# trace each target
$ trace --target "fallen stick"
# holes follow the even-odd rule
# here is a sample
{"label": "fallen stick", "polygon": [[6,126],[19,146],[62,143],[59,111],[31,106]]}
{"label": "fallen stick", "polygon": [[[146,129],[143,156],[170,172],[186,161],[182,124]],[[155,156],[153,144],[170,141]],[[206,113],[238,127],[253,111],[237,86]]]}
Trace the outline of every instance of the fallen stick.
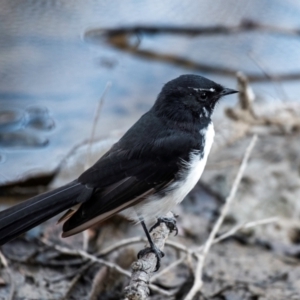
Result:
{"label": "fallen stick", "polygon": [[[125,300],[147,300],[150,292],[149,287],[152,273],[156,270],[157,259],[154,253],[147,253],[139,259],[132,264],[132,273],[129,285],[125,289]],[[158,226],[154,228],[151,234],[152,239],[156,246],[162,251],[164,247],[165,243],[171,232],[170,228],[162,221]],[[174,218],[174,214],[169,212],[164,218]],[[174,293],[165,291],[165,297],[173,294]]]}

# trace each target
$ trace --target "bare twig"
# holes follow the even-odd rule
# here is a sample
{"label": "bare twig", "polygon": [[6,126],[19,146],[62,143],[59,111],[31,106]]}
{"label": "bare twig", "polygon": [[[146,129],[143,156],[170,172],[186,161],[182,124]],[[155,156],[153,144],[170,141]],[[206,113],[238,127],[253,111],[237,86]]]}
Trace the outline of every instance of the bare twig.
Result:
{"label": "bare twig", "polygon": [[91,134],[88,144],[87,154],[86,158],[85,169],[87,169],[90,165],[91,147],[93,140],[95,136],[96,126],[99,119],[100,115],[106,95],[110,89],[112,84],[111,82],[107,82],[104,90],[98,103],[94,118],[93,123]]}
{"label": "bare twig", "polygon": [[238,87],[239,93],[238,95],[239,99],[239,103],[238,101],[239,106],[235,108],[229,108],[225,109],[225,112],[228,117],[236,121],[242,121],[246,123],[254,124],[261,123],[261,120],[258,119],[254,113],[253,104],[255,97],[255,95],[251,87],[250,87],[248,78],[241,72],[239,72],[235,75],[237,76]]}
{"label": "bare twig", "polygon": [[239,224],[235,226],[231,229],[217,238],[214,239],[213,244],[219,243],[221,241],[233,235],[240,230],[268,224],[278,222],[279,218],[277,217],[270,217],[272,218],[260,219],[262,220],[253,221],[241,224]]}
{"label": "bare twig", "polygon": [[66,247],[55,245],[46,240],[42,240],[42,242],[48,246],[53,248],[62,253],[70,255],[81,256],[81,257],[89,259],[89,260],[103,265],[115,270],[120,273],[128,277],[132,276],[131,275],[130,273],[119,266],[111,262],[109,262],[90,254],[85,251],[81,250],[72,250]]}
{"label": "bare twig", "polygon": [[[164,296],[171,297],[169,296],[174,296],[174,294],[175,294],[177,290],[174,290],[168,291],[161,288],[156,285],[150,283],[149,286],[150,290],[154,292],[158,293]],[[139,300],[139,298],[135,299],[137,300]],[[126,300],[129,298],[124,299]],[[134,299],[136,298],[132,298]],[[147,299],[146,297],[145,299]]]}
{"label": "bare twig", "polygon": [[169,265],[161,271],[153,276],[151,279],[151,282],[153,282],[160,277],[169,271],[173,268],[174,268],[183,262],[187,259],[187,254],[184,254],[181,258],[175,261]]}
{"label": "bare twig", "polygon": [[94,263],[95,262],[91,261],[89,262],[83,266],[78,270],[77,269],[77,274],[72,280],[68,289],[67,290],[66,294],[61,298],[61,300],[65,300],[69,299],[71,293],[74,287],[82,276]]}
{"label": "bare twig", "polygon": [[284,134],[293,132],[299,130],[300,126],[299,118],[296,113],[292,110],[287,110],[288,107],[285,103],[281,108],[281,112],[283,107],[284,109],[291,114],[291,118],[288,120],[280,114],[273,114],[272,116],[264,115],[256,115],[254,111],[253,102],[255,96],[249,84],[249,81],[245,74],[238,72],[237,75],[239,90],[239,106],[234,108],[230,107],[226,108],[225,111],[226,115],[231,119],[235,121],[239,121],[249,125],[243,132],[252,132],[252,126],[265,126],[270,127],[270,130],[280,134]]}
{"label": "bare twig", "polygon": [[[98,263],[103,265],[125,276],[130,278],[131,277],[131,273],[125,270],[118,265],[114,263],[106,261],[88,253],[86,251],[80,250],[72,250],[68,248],[56,245],[53,244],[48,241],[45,240],[41,240],[44,244],[55,249],[60,252],[66,254],[74,256],[81,256],[81,257],[89,259],[90,261]],[[153,284],[150,284],[149,287],[150,289],[159,293],[166,296],[169,296],[173,294],[172,292],[165,291],[162,289]]]}
{"label": "bare twig", "polygon": [[[268,218],[259,220],[236,225],[231,229],[218,237],[214,239],[213,244],[216,244],[233,235],[237,232],[241,230],[267,224],[274,223],[279,221],[279,217],[270,217],[272,218]],[[156,274],[151,278],[151,282],[155,281],[156,279],[160,277],[164,274],[177,266],[186,260],[189,254],[187,249],[181,248],[183,247],[178,247],[176,243],[175,245],[171,245],[176,249],[181,251],[185,253],[187,253],[181,257],[181,258],[175,261],[171,264],[169,265],[160,272]],[[194,251],[189,250],[190,254],[196,258],[197,258]],[[202,248],[205,246],[200,246],[202,247],[197,248],[197,252],[204,249]],[[167,246],[167,241],[166,244]]]}
{"label": "bare twig", "polygon": [[194,279],[195,277],[194,283],[191,289],[185,299],[186,300],[192,300],[197,293],[201,290],[203,284],[202,277],[202,272],[206,257],[212,245],[216,235],[220,228],[232,202],[234,198],[248,162],[249,157],[252,150],[257,140],[257,136],[254,135],[244,155],[244,157],[230,192],[221,211],[221,213],[214,226],[203,248],[201,252],[199,251],[196,252],[197,262]]}
{"label": "bare twig", "polygon": [[[130,238],[122,240],[98,252],[97,256],[101,257],[109,254],[121,248],[128,246],[132,244],[143,243],[147,243],[147,239],[143,237],[133,237],[135,238]],[[185,253],[192,252],[192,251],[182,244],[171,240],[166,240],[165,242],[165,246],[167,246],[176,250],[178,250]]]}
{"label": "bare twig", "polygon": [[147,239],[142,237],[133,237],[135,238],[130,238],[121,240],[121,241],[114,244],[104,249],[97,253],[97,256],[105,256],[121,248],[128,246],[132,244],[141,243],[146,243],[147,241]]}
{"label": "bare twig", "polygon": [[249,111],[250,114],[255,118],[255,114],[254,114],[252,105],[254,100],[255,100],[255,96],[249,83],[248,79],[242,72],[238,72],[237,75],[238,88],[239,92],[238,94],[240,107],[244,110]]}
{"label": "bare twig", "polygon": [[236,194],[239,185],[243,175],[248,162],[249,157],[254,146],[257,140],[257,135],[254,135],[246,151],[242,162],[237,175],[235,179],[229,195],[226,199],[220,215],[212,230],[206,243],[205,244],[203,251],[203,255],[206,256],[209,250],[216,235],[220,228],[232,202]]}
{"label": "bare twig", "polygon": [[[156,270],[157,259],[154,253],[148,253],[143,255],[140,259],[132,264],[132,272],[131,279],[129,285],[125,289],[125,298],[128,300],[143,300],[148,299],[149,291],[149,285],[151,274]],[[170,228],[162,221],[158,226],[154,228],[151,234],[152,239],[156,246],[161,250],[163,250],[166,240],[171,232]],[[172,213],[168,213],[165,217],[174,219],[174,215]],[[170,292],[165,292],[168,293],[170,296]]]}
{"label": "bare twig", "polygon": [[178,243],[174,241],[168,240],[167,242],[166,240],[166,245],[175,249],[176,250],[178,250],[186,253],[190,253],[193,252],[184,245],[180,243]]}
{"label": "bare twig", "polygon": [[[231,229],[220,236],[214,239],[213,244],[219,243],[221,241],[231,236],[240,230],[266,224],[272,223],[278,221],[278,217],[271,217],[273,218],[262,219],[257,221],[253,221],[241,224],[236,225]],[[115,251],[127,246],[140,243],[146,243],[147,239],[143,237],[134,237],[132,238],[124,239],[104,249],[97,253],[96,257],[102,257],[110,254]],[[188,248],[182,244],[171,240],[166,240],[164,245],[178,251],[182,252],[186,254],[195,255],[195,251]],[[167,267],[160,272],[156,274],[151,278],[151,282],[158,278],[171,268],[175,267],[186,259],[186,256],[184,256],[177,260]],[[204,247],[202,246],[197,249],[198,251]]]}

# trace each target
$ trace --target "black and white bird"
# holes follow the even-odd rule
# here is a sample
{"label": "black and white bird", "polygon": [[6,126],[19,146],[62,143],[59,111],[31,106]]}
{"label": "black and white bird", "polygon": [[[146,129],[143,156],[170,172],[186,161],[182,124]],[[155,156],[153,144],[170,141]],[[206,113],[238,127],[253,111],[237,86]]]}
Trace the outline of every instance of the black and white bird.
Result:
{"label": "black and white bird", "polygon": [[150,251],[155,252],[159,260],[162,254],[153,243],[144,222],[152,220],[170,211],[175,205],[179,204],[197,183],[204,169],[214,138],[214,128],[211,118],[216,104],[221,97],[238,92],[233,89],[229,89],[203,77],[195,75],[183,75],[164,85],[153,107],[138,120],[111,149],[77,179],[57,189],[37,196],[5,210],[0,213],[0,245],[5,243],[52,217],[75,206],[76,210],[69,210],[63,217],[64,222],[62,236],[67,237],[80,232],[97,223],[101,222],[122,211],[128,218],[137,222],[141,222],[150,243]]}

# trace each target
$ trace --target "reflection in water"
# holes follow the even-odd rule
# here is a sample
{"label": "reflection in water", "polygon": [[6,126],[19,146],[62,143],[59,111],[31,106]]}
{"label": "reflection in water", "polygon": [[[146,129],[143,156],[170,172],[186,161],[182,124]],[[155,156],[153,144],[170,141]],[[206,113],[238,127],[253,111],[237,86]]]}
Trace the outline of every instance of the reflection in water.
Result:
{"label": "reflection in water", "polygon": [[25,115],[21,110],[13,109],[15,110],[0,111],[0,132],[13,131],[17,130],[23,127],[24,127],[25,119]]}
{"label": "reflection in water", "polygon": [[[287,28],[300,28],[300,4],[294,1],[273,0],[271,6],[269,0],[238,1],[234,0],[216,0],[212,6],[210,0],[197,1],[191,0],[161,0],[70,1],[64,0],[40,1],[21,1],[1,0],[0,5],[0,152],[2,159],[0,170],[0,184],[33,176],[42,172],[53,172],[64,157],[72,149],[90,136],[92,127],[92,121],[97,104],[107,82],[112,81],[112,87],[105,100],[96,131],[96,136],[107,136],[112,130],[128,128],[143,113],[151,106],[164,83],[184,73],[192,72],[190,66],[197,62],[198,66],[193,72],[209,77],[228,86],[235,86],[235,78],[209,72],[211,68],[225,70],[239,70],[250,73],[263,73],[257,65],[249,56],[258,57],[266,68],[275,74],[297,73],[300,69],[300,42],[298,38],[266,33],[250,32],[224,36],[216,36],[140,35],[140,40],[132,39],[130,34],[129,45],[138,49],[141,56],[146,53],[163,55],[162,59],[147,59],[129,55],[119,47],[113,48],[104,43],[99,44],[87,43],[83,37],[85,32],[90,32],[90,28],[125,28],[138,26],[159,27],[208,27],[220,24],[229,27],[238,26],[243,19],[250,19],[256,22]],[[254,86],[255,91],[265,99],[274,101],[278,97],[273,85],[259,83]],[[282,86],[286,96],[294,100],[299,94],[299,85],[295,82],[284,82]],[[175,58],[185,58],[177,63],[161,63],[171,55]],[[201,65],[210,68],[200,69]],[[37,109],[45,106],[47,110]]]}
{"label": "reflection in water", "polygon": [[45,147],[48,143],[48,139],[41,136],[40,133],[42,131],[48,131],[54,128],[54,123],[53,119],[49,115],[47,108],[37,107],[30,107],[22,111],[18,109],[14,109],[6,111],[0,111],[0,147],[11,148],[22,148],[20,149],[28,148]]}
{"label": "reflection in water", "polygon": [[52,130],[54,127],[54,121],[49,115],[47,108],[43,107],[30,107],[26,109],[26,111],[28,115],[28,126],[32,127],[39,130]]}
{"label": "reflection in water", "polygon": [[[97,29],[91,29],[86,32],[84,36],[86,41],[92,43],[100,44],[106,43],[116,48],[134,55],[140,57],[150,60],[173,64],[183,68],[195,71],[235,77],[241,69],[232,69],[230,65],[224,66],[210,65],[189,59],[187,52],[186,57],[175,56],[171,52],[164,54],[152,51],[141,49],[142,40],[156,35],[172,35],[192,37],[199,36],[211,36],[220,35],[224,38],[228,35],[235,35],[240,33],[255,32],[275,34],[289,37],[300,37],[300,32],[298,28],[285,28],[261,24],[250,20],[242,20],[241,24],[232,26],[219,25],[207,27],[184,27],[150,26],[120,27],[121,28],[105,29],[101,28]],[[300,80],[300,72],[293,73],[275,74],[254,73],[244,72],[249,81],[271,81],[273,77],[277,80]]]}

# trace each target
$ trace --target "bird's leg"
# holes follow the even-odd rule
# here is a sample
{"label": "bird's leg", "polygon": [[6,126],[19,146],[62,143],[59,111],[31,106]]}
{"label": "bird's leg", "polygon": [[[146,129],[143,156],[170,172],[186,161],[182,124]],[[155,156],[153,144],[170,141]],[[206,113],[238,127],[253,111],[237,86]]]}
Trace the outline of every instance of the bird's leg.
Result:
{"label": "bird's leg", "polygon": [[156,223],[150,228],[149,232],[151,233],[153,229],[160,225],[162,222],[166,224],[170,231],[171,232],[175,231],[175,237],[178,233],[178,229],[176,223],[176,217],[175,214],[173,218],[161,217],[158,218]]}
{"label": "bird's leg", "polygon": [[143,256],[149,253],[154,253],[157,259],[156,267],[154,271],[155,273],[160,267],[160,262],[162,257],[164,257],[164,253],[155,245],[145,224],[143,220],[141,218],[141,223],[144,231],[148,240],[150,247],[148,247],[138,252],[138,259],[139,259]]}

